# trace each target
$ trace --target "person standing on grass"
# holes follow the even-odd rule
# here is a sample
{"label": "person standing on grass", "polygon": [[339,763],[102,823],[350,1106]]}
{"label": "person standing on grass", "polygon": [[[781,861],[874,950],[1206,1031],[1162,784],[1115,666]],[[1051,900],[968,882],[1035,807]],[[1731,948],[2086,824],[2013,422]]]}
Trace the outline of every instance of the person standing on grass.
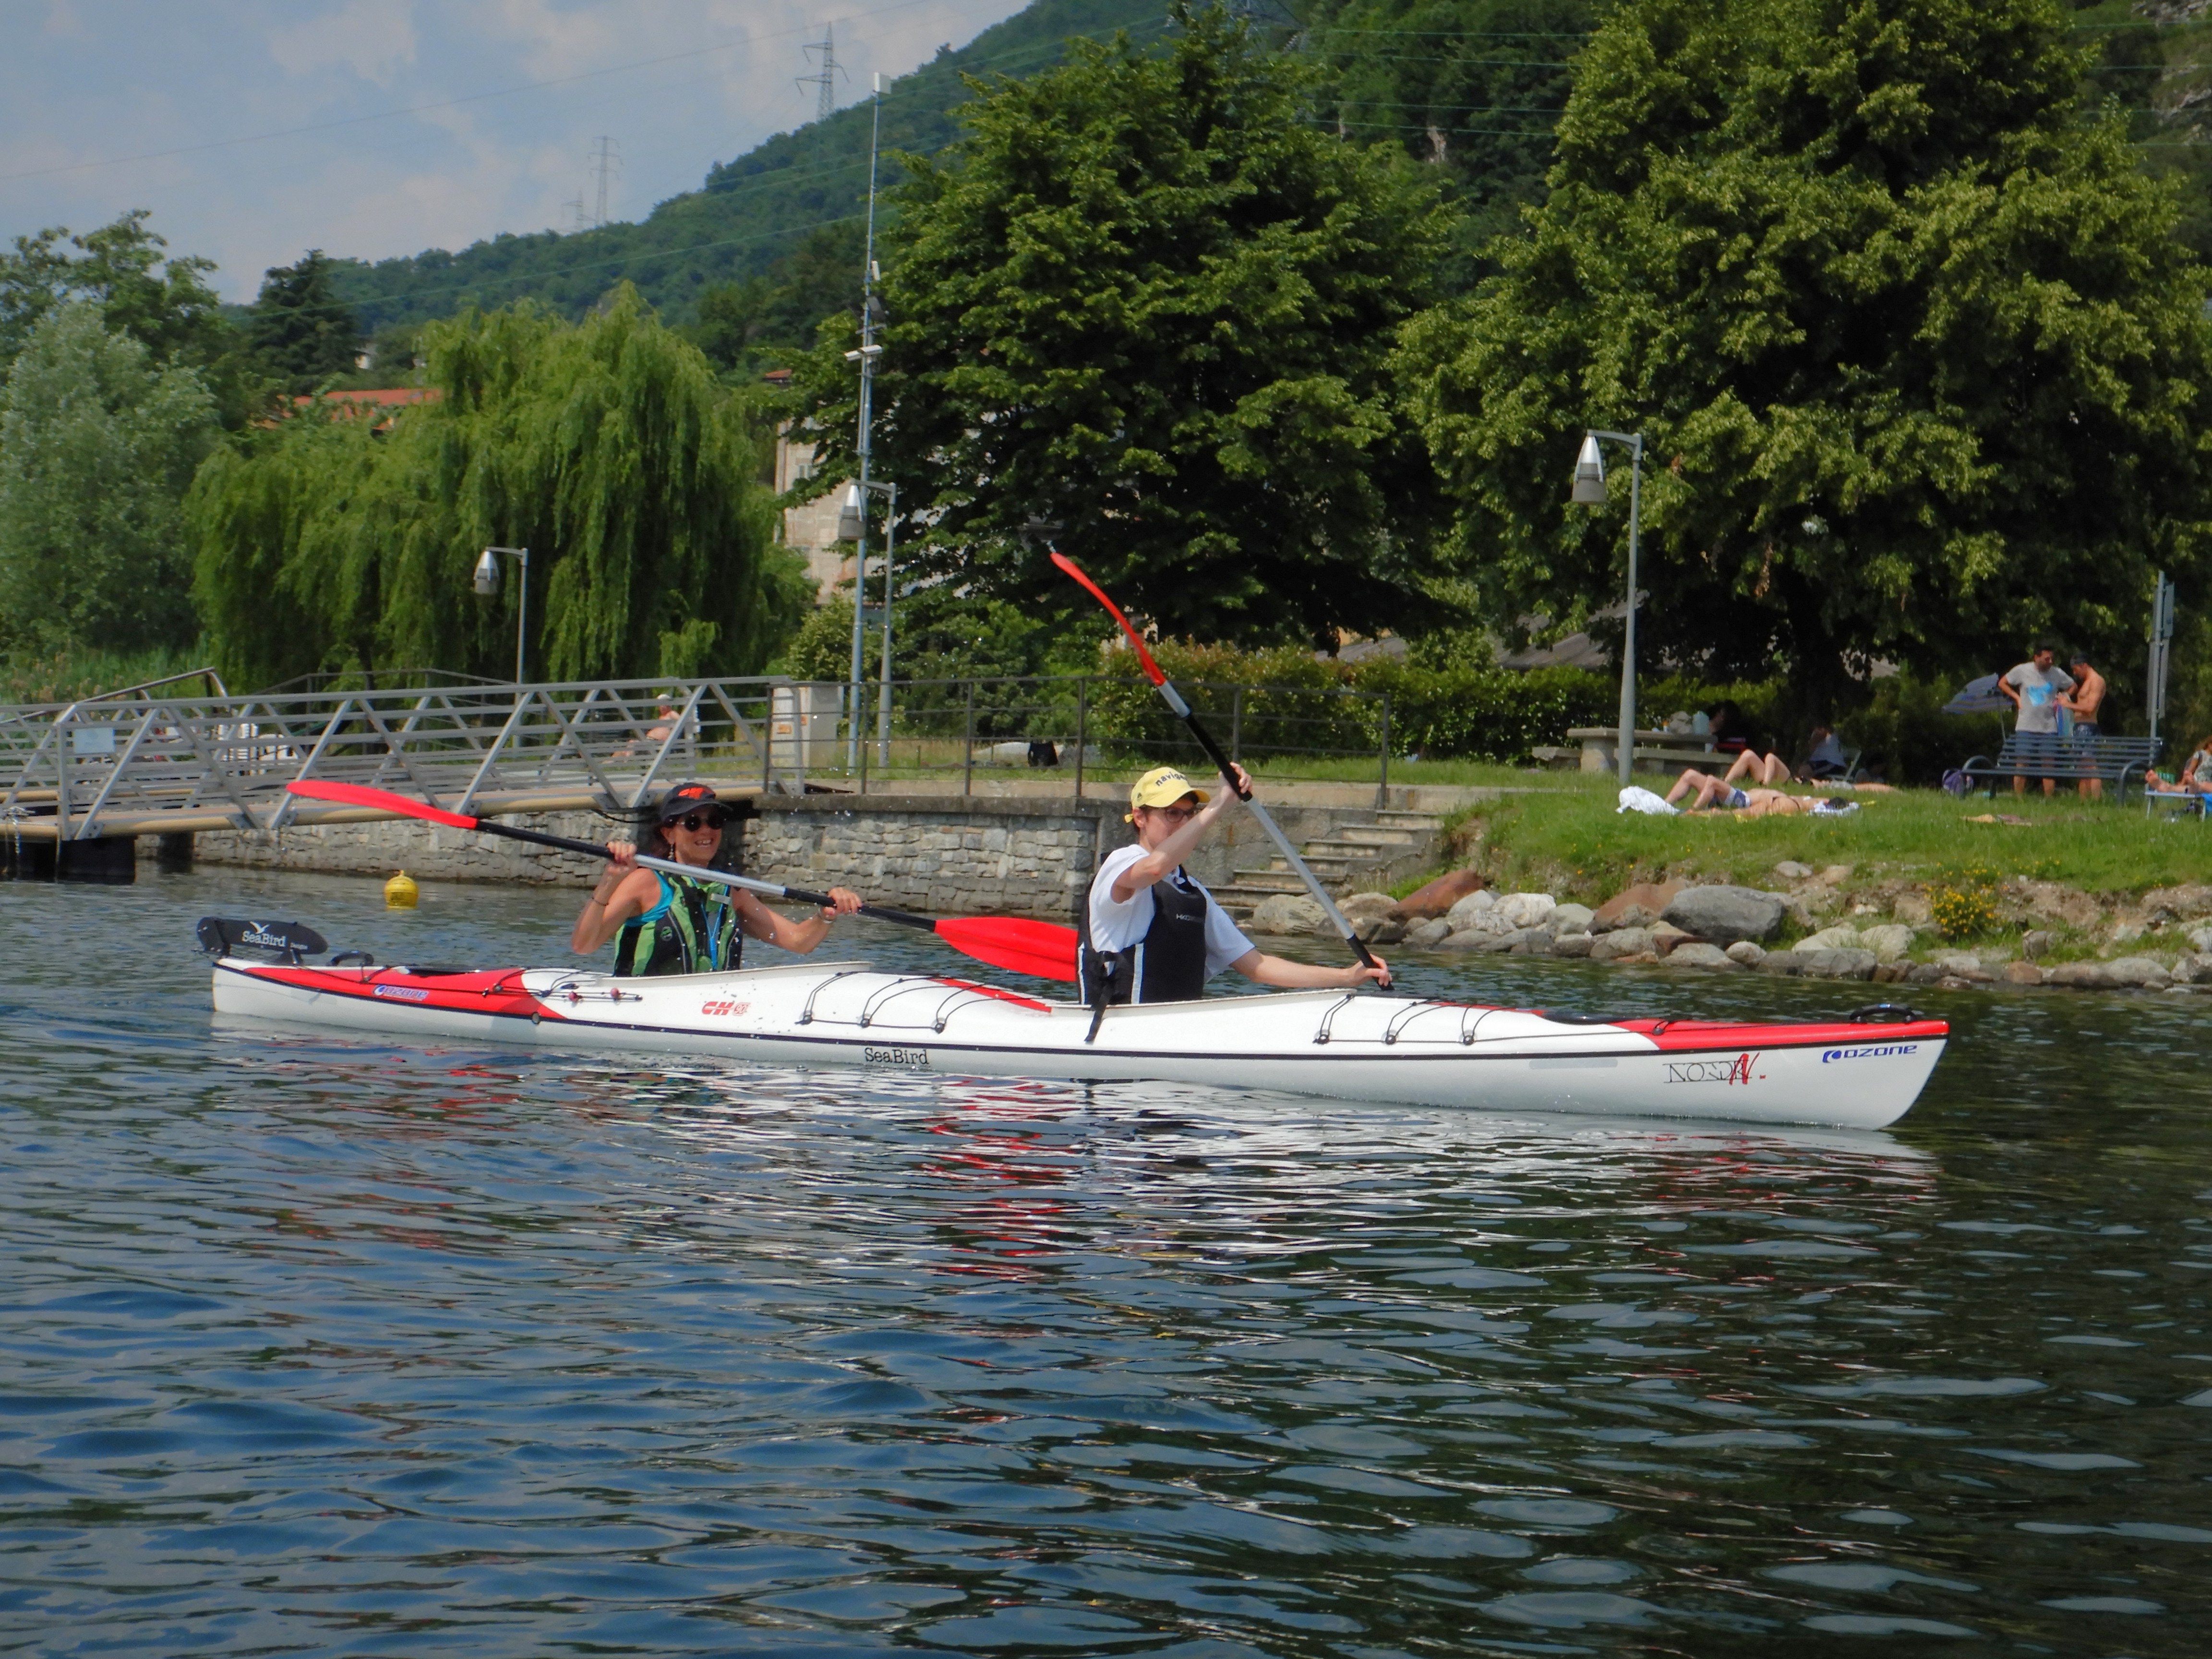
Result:
{"label": "person standing on grass", "polygon": [[2030,659],[2010,670],[1999,680],[1997,690],[2016,706],[2015,749],[2025,768],[2014,775],[2015,794],[2024,794],[2027,775],[2039,775],[2046,797],[2055,794],[2056,778],[2048,772],[2033,772],[2033,763],[2039,759],[2052,766],[2060,759],[2059,716],[2061,696],[2076,689],[2073,677],[2055,665],[2055,647],[2039,642],[2033,647]]}
{"label": "person standing on grass", "polygon": [[[1206,890],[1187,874],[1181,866],[1237,796],[1224,793],[1216,800],[1174,767],[1158,767],[1145,774],[1132,788],[1129,821],[1137,841],[1106,856],[1092,882],[1082,920],[1079,974],[1085,1004],[1097,1010],[1118,1004],[1189,1000],[1203,997],[1206,981],[1224,968],[1232,968],[1255,983],[1282,988],[1351,988],[1372,979],[1389,983],[1382,962],[1337,968],[1297,963],[1262,953],[1246,938]],[[1249,788],[1249,779],[1239,766],[1238,781]]]}
{"label": "person standing on grass", "polygon": [[[2086,655],[2077,652],[2071,659],[2069,671],[2075,684],[2074,690],[2061,701],[2074,717],[2073,736],[2087,756],[2094,749],[2090,741],[2100,734],[2099,714],[2106,690],[2106,678],[2093,667]],[[2090,778],[2079,781],[2076,792],[2085,799],[2101,799],[2101,778]]]}

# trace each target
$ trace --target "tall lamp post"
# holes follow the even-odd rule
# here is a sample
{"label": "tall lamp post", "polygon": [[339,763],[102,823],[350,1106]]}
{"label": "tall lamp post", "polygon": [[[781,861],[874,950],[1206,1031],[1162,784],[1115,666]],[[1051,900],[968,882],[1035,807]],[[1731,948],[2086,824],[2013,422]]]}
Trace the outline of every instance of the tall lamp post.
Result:
{"label": "tall lamp post", "polygon": [[1592,429],[1586,431],[1576,465],[1571,497],[1575,504],[1602,506],[1608,499],[1600,441],[1620,443],[1630,447],[1632,460],[1626,604],[1623,639],[1618,747],[1619,778],[1624,787],[1632,781],[1633,739],[1637,707],[1636,670],[1636,619],[1639,545],[1640,465],[1644,445],[1643,434]]}
{"label": "tall lamp post", "polygon": [[[878,766],[888,767],[891,702],[892,628],[897,487],[895,482],[850,483],[841,503],[836,530],[837,539],[865,545],[868,494],[886,496],[888,503],[884,545],[880,671],[878,715]],[[856,564],[856,628],[865,618],[863,574]],[[858,680],[860,656],[856,644],[854,704],[857,714],[860,696]]]}
{"label": "tall lamp post", "polygon": [[[878,146],[880,127],[882,76],[878,71],[874,77],[869,190],[864,260],[860,347],[844,356],[859,365],[860,379],[857,425],[858,483],[848,489],[846,506],[840,512],[840,539],[845,539],[843,532],[848,510],[854,522],[854,609],[848,692],[849,722],[848,771],[858,770],[860,741],[860,721],[862,692],[866,539],[866,514],[859,506],[875,488],[869,481],[872,451],[872,380],[876,362],[884,349],[874,342],[874,332],[886,318],[883,302],[874,291],[878,275],[872,252]],[[886,653],[888,656],[888,613],[886,610]],[[888,687],[884,696],[887,720]]]}
{"label": "tall lamp post", "polygon": [[488,598],[497,594],[501,583],[501,568],[495,555],[501,555],[516,557],[521,568],[518,609],[515,684],[519,686],[525,682],[529,549],[490,546],[484,548],[474,569],[473,585],[476,593]]}

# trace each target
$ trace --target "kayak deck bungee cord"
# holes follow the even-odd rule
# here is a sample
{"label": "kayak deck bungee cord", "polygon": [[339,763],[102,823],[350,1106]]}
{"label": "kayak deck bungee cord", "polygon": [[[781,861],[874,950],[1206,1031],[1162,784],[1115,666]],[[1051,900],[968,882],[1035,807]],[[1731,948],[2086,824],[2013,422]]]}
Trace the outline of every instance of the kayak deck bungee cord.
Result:
{"label": "kayak deck bungee cord", "polygon": [[1432,1107],[1571,1112],[1869,1128],[1894,1122],[1919,1096],[1949,1038],[1947,1023],[1881,1005],[1826,1023],[1614,1018],[1332,990],[1288,992],[1109,1008],[1089,1042],[1095,1010],[957,977],[886,971],[860,963],[811,963],[694,975],[628,978],[564,969],[472,969],[308,964],[296,947],[270,961],[243,954],[234,936],[213,966],[213,1001],[219,1016],[258,1025],[356,1032],[403,1043],[480,1041],[582,1051],[621,1051],[739,1064],[843,1065],[901,1073],[1064,1080],[1164,1080]]}

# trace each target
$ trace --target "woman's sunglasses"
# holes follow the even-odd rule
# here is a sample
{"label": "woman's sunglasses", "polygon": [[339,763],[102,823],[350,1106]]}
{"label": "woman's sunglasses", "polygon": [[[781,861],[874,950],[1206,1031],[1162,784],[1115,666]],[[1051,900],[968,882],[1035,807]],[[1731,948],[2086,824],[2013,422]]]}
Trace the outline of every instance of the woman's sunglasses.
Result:
{"label": "woman's sunglasses", "polygon": [[721,831],[727,821],[726,814],[718,811],[705,812],[691,812],[681,818],[664,821],[663,828],[679,827],[689,832],[697,832],[703,828]]}

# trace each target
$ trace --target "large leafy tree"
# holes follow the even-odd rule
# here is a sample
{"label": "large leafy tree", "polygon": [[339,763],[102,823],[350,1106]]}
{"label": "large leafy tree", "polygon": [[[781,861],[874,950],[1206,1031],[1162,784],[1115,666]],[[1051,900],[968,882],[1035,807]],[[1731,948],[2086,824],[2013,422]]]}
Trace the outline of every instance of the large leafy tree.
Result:
{"label": "large leafy tree", "polygon": [[295,265],[268,269],[246,325],[248,347],[264,371],[294,396],[306,396],[334,377],[342,376],[355,369],[362,336],[352,308],[341,298],[333,274],[336,264],[319,249],[312,249]]}
{"label": "large leafy tree", "polygon": [[2080,97],[2084,63],[2051,0],[1628,0],[1581,54],[1547,202],[1502,251],[1504,271],[1468,301],[1423,319],[1404,354],[1432,450],[1459,502],[1462,541],[1494,616],[1578,615],[1620,592],[1626,515],[1569,508],[1570,470],[1584,427],[1641,429],[1649,441],[1644,496],[1645,617],[1659,647],[1723,673],[1789,665],[1808,702],[1838,696],[1873,657],[1933,670],[2016,656],[2026,635],[2054,629],[2121,659],[2140,633],[2150,568],[2198,569],[2208,530],[2207,402],[2212,383],[2203,273],[2173,240],[2171,198],[2142,174],[2118,125]]}
{"label": "large leafy tree", "polygon": [[471,592],[472,565],[487,544],[531,548],[531,663],[556,678],[755,672],[798,623],[807,598],[798,560],[772,545],[773,507],[761,483],[758,427],[695,347],[661,326],[624,284],[606,310],[571,326],[529,305],[426,326],[421,343],[436,400],[403,410],[386,435],[348,411],[342,392],[209,459],[187,503],[199,537],[197,596],[220,663],[250,684],[311,670],[436,666],[497,674],[511,671],[517,583],[487,600]]}
{"label": "large leafy tree", "polygon": [[[1169,631],[1223,638],[1334,640],[1335,629],[1404,625],[1419,609],[1427,468],[1384,368],[1395,328],[1423,301],[1443,240],[1431,183],[1395,151],[1345,142],[1313,122],[1308,66],[1264,50],[1222,12],[1177,10],[1182,33],[1162,51],[1081,46],[1070,64],[1025,81],[978,86],[960,143],[940,161],[912,161],[884,259],[890,322],[877,382],[877,468],[896,477],[920,523],[901,540],[917,574],[1014,603],[1063,605],[1071,595],[1024,526],[1033,520]],[[847,318],[799,371],[826,451],[821,477],[842,477],[853,463],[854,376],[841,354],[853,343]]]}
{"label": "large leafy tree", "polygon": [[99,304],[76,299],[49,308],[29,331],[0,386],[0,651],[137,650],[190,643],[197,629],[189,600],[190,566],[179,502],[216,434],[214,398],[193,369],[159,363],[141,341],[106,326]]}

